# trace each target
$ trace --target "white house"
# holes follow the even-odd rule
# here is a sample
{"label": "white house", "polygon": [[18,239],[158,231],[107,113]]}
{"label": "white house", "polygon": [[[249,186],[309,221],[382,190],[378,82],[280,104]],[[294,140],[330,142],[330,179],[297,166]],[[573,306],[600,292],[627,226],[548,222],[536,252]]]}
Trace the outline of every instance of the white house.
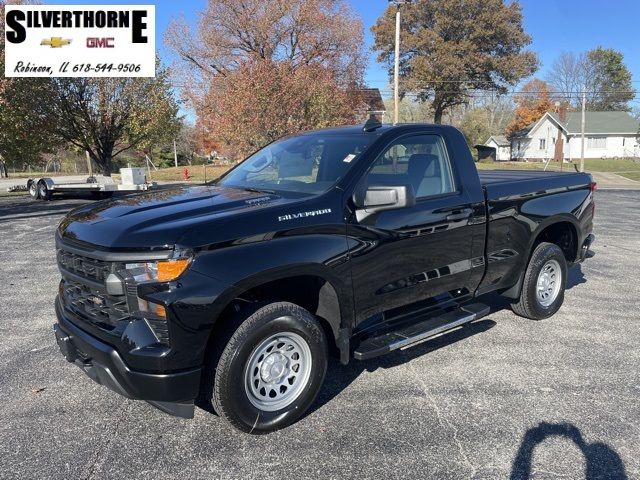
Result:
{"label": "white house", "polygon": [[487,140],[484,145],[491,148],[495,149],[495,160],[500,161],[507,161],[511,160],[511,145],[508,139],[503,135],[494,135]]}
{"label": "white house", "polygon": [[[537,122],[514,134],[511,139],[511,157],[515,160],[522,160],[543,161],[554,157],[556,142],[560,139],[565,160],[573,160],[581,158],[581,112],[568,112],[562,122],[558,113],[547,113]],[[640,122],[626,112],[616,111],[612,112],[586,112],[585,141],[585,158],[640,158],[640,146],[638,141]]]}

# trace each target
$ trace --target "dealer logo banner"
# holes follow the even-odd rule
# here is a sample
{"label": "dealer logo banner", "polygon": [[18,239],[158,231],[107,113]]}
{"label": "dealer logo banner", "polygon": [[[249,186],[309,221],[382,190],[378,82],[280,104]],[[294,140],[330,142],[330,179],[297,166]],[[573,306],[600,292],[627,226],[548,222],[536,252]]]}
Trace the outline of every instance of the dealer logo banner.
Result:
{"label": "dealer logo banner", "polygon": [[6,5],[5,10],[5,77],[154,77],[156,64],[155,43],[155,5],[42,5],[16,6]]}

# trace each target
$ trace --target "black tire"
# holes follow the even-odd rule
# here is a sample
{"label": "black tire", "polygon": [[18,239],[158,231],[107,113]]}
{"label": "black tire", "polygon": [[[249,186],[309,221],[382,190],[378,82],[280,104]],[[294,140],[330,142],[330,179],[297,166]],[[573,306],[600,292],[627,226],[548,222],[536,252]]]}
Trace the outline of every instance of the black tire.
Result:
{"label": "black tire", "polygon": [[29,194],[32,199],[37,200],[39,199],[39,191],[37,183],[32,180],[29,180],[28,184],[28,188]]}
{"label": "black tire", "polygon": [[[216,412],[234,427],[244,432],[256,434],[264,434],[287,426],[298,420],[314,402],[323,383],[327,367],[327,342],[323,328],[307,310],[291,303],[279,302],[261,307],[247,317],[235,331],[219,356],[214,375],[211,368],[203,379],[205,396],[200,400],[211,401]],[[257,353],[268,344],[266,341],[276,335],[279,339],[288,336],[304,340],[307,346],[311,361],[305,370],[304,363],[305,354],[297,357],[304,359],[298,364],[289,359],[282,380],[292,385],[290,392],[298,392],[290,397],[290,403],[278,409],[269,411],[255,405],[262,400],[251,393],[251,383],[256,382],[256,390],[258,384],[257,375],[262,379],[262,368],[249,369],[249,362],[260,358],[268,359],[272,354],[278,355],[284,343],[276,340],[265,358]],[[287,391],[288,385],[274,383],[269,392],[262,397],[269,403],[268,395],[275,392],[275,387]],[[298,365],[298,372],[307,371],[301,377],[289,377]],[[215,355],[213,348],[210,355]],[[299,378],[301,383],[295,384]]]}
{"label": "black tire", "polygon": [[38,194],[40,199],[46,201],[50,200],[51,198],[51,192],[44,181],[40,181],[38,184]]}
{"label": "black tire", "polygon": [[[534,250],[528,265],[525,275],[520,295],[518,301],[512,304],[512,309],[517,315],[534,320],[540,320],[548,318],[552,316],[559,310],[563,303],[567,276],[567,269],[566,260],[563,252],[556,244],[548,243],[541,243]],[[538,280],[542,269],[549,265],[553,265],[554,261],[559,267],[561,278],[559,282],[559,290],[555,295],[555,299],[548,304],[544,304],[538,295]]]}

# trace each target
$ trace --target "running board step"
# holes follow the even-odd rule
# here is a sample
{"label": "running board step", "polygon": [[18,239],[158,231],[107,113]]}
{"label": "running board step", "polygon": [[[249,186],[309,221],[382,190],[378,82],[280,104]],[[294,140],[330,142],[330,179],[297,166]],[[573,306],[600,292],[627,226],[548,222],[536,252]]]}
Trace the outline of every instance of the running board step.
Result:
{"label": "running board step", "polygon": [[366,339],[357,348],[354,353],[354,358],[358,360],[366,360],[383,355],[395,350],[411,346],[432,337],[483,317],[489,314],[490,307],[480,303],[468,305],[454,311],[409,325],[405,325],[401,329]]}

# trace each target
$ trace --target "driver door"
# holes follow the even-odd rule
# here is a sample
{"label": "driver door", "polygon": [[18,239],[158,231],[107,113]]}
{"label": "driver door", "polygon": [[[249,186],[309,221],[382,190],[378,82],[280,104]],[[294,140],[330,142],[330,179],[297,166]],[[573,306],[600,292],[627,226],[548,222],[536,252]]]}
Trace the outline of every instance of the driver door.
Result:
{"label": "driver door", "polygon": [[471,293],[470,279],[472,246],[472,229],[468,221],[472,211],[470,201],[456,179],[453,163],[449,157],[445,142],[440,135],[425,133],[397,138],[375,161],[372,167],[362,180],[361,188],[384,185],[411,185],[416,195],[415,206],[380,212],[361,221],[354,218],[348,226],[348,234],[353,246],[350,251],[357,323],[381,314],[383,319],[395,316],[399,307],[404,307],[403,311],[422,308],[429,304],[462,297]]}

